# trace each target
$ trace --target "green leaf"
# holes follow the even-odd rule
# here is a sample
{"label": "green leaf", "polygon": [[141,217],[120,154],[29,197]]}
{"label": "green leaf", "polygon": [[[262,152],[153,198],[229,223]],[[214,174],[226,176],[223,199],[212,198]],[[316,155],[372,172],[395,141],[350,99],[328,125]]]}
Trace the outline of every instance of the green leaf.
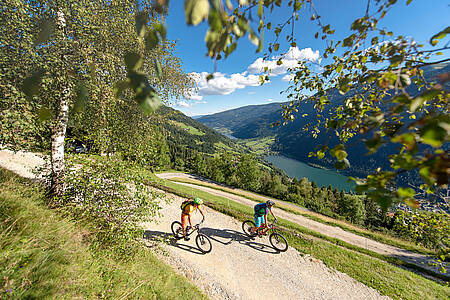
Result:
{"label": "green leaf", "polygon": [[258,15],[261,20],[263,13],[263,0],[259,0],[258,7]]}
{"label": "green leaf", "polygon": [[249,40],[256,46],[259,46],[259,39],[257,35],[252,31],[251,30],[248,36]]}
{"label": "green leaf", "polygon": [[384,193],[379,191],[369,191],[367,194],[368,197],[373,200],[377,202],[380,206],[384,212],[391,206],[392,202],[392,196],[389,194]]}
{"label": "green leaf", "polygon": [[38,45],[45,42],[49,39],[51,35],[54,31],[55,26],[53,20],[45,19],[41,19],[43,20],[39,20],[39,29],[34,45]]}
{"label": "green leaf", "polygon": [[343,169],[347,168],[347,163],[346,165],[345,161],[336,161],[338,162],[334,163],[334,167],[339,170],[343,170]]}
{"label": "green leaf", "polygon": [[209,0],[185,0],[185,12],[186,20],[187,24],[192,25],[197,25],[208,18],[210,5],[208,1]]}
{"label": "green leaf", "polygon": [[38,111],[38,120],[41,122],[48,120],[52,117],[52,110],[48,109],[50,108],[41,107]]}
{"label": "green leaf", "polygon": [[144,37],[146,32],[146,28],[148,21],[149,21],[148,16],[145,12],[140,12],[136,14],[135,19],[135,24],[137,35],[140,37]]}
{"label": "green leaf", "polygon": [[162,74],[162,68],[160,63],[158,59],[156,57],[154,60],[154,64],[156,72],[156,74],[159,78]]}
{"label": "green leaf", "polygon": [[380,147],[382,143],[381,138],[379,135],[376,135],[374,138],[370,139],[365,142],[367,148],[369,149],[370,153],[372,153],[376,152],[379,147]]}
{"label": "green leaf", "polygon": [[145,38],[146,45],[146,49],[149,51],[156,47],[159,41],[159,39],[156,30],[150,30]]}
{"label": "green leaf", "polygon": [[434,46],[435,45],[439,42],[439,40],[444,38],[449,32],[450,34],[450,26],[440,32],[434,35],[430,40],[430,44]]}
{"label": "green leaf", "polygon": [[256,53],[261,52],[263,48],[263,41],[264,35],[264,31],[261,31],[260,37],[258,41],[258,47],[256,51]]}
{"label": "green leaf", "polygon": [[420,204],[416,199],[412,198],[408,198],[404,200],[407,205],[412,208],[420,208]]}
{"label": "green leaf", "polygon": [[167,33],[167,31],[165,25],[162,23],[157,23],[153,25],[153,29],[159,34],[159,40],[165,40]]}
{"label": "green leaf", "polygon": [[76,96],[75,99],[74,108],[73,108],[75,112],[79,112],[83,111],[86,103],[86,100],[88,96],[88,90],[84,85],[80,85],[77,90]]}
{"label": "green leaf", "polygon": [[123,80],[125,81],[120,81],[115,83],[114,86],[113,91],[115,96],[118,97],[123,93],[126,89],[131,88],[130,81],[128,80]]}
{"label": "green leaf", "polygon": [[44,70],[37,70],[32,73],[29,77],[25,78],[25,79],[22,84],[21,89],[28,97],[32,97],[34,95],[38,93],[42,79],[44,74]]}
{"label": "green leaf", "polygon": [[436,148],[441,146],[446,138],[447,132],[445,129],[440,126],[436,120],[430,122],[422,128],[419,132],[423,142]]}
{"label": "green leaf", "polygon": [[135,99],[138,103],[145,114],[149,114],[153,112],[161,105],[161,101],[155,89],[150,85],[146,76],[141,72],[131,71],[128,73],[128,77],[130,80],[130,84],[135,94]]}
{"label": "green leaf", "polygon": [[335,150],[335,155],[338,160],[341,161],[345,159],[348,155],[346,151],[342,150],[337,150],[336,152]]}
{"label": "green leaf", "polygon": [[127,67],[127,70],[132,71],[130,70],[134,71],[138,70],[142,65],[143,63],[143,59],[140,54],[139,54],[135,52],[129,52],[125,54],[124,58],[126,67]]}
{"label": "green leaf", "polygon": [[425,101],[425,99],[424,98],[419,96],[412,100],[410,107],[410,111],[413,113],[417,111],[417,109],[418,109],[422,106]]}
{"label": "green leaf", "polygon": [[367,184],[359,184],[355,186],[355,192],[359,194],[361,194],[367,191],[369,187],[368,186]]}
{"label": "green leaf", "polygon": [[415,195],[415,191],[411,188],[407,188],[399,187],[397,191],[398,195],[403,198],[410,198],[414,196]]}

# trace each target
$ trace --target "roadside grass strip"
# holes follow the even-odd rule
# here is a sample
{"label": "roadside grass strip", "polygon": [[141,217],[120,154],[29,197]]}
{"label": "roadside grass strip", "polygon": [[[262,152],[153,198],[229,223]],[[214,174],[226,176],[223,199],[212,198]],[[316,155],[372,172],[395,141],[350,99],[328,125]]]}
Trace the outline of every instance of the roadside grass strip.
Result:
{"label": "roadside grass strip", "polygon": [[[406,266],[418,269],[414,264],[410,266],[401,260],[379,254],[341,241],[310,230],[292,222],[278,218],[280,225],[286,229],[283,233],[288,240],[289,244],[303,254],[307,254],[322,261],[331,268],[347,274],[356,280],[381,292],[381,294],[389,296],[395,299],[448,299],[450,295],[450,289],[447,285],[439,283],[394,265]],[[231,216],[241,221],[248,219],[253,219],[253,208],[223,197],[218,196],[193,188],[180,185],[170,181],[158,179],[158,183],[148,182],[154,186],[183,197],[199,197],[205,200],[206,205],[218,211]],[[308,237],[314,237],[319,239],[312,239]]]}
{"label": "roadside grass strip", "polygon": [[[436,255],[435,251],[416,245],[408,241],[396,238],[376,232],[372,232],[362,228],[360,228],[352,224],[348,224],[343,221],[332,221],[330,217],[323,216],[317,213],[311,212],[304,212],[299,209],[294,209],[282,203],[277,203],[277,207],[278,207],[288,212],[303,216],[312,220],[328,225],[341,228],[346,231],[386,244],[414,252],[426,255]],[[264,200],[261,198],[252,197],[250,194],[240,192],[226,187],[221,187],[216,185],[203,182],[194,179],[180,178],[176,177],[174,178],[170,178],[170,181],[193,184],[211,188],[222,191],[246,198],[253,201],[260,202]]]}
{"label": "roadside grass strip", "polygon": [[132,245],[132,254],[118,258],[114,247],[99,251],[97,247],[92,247],[92,236],[96,233],[91,230],[88,222],[83,220],[76,221],[61,215],[58,211],[49,209],[45,203],[45,193],[41,187],[6,170],[0,168],[0,299],[96,299],[100,298],[115,299],[207,299],[202,293],[184,277],[177,274],[138,242]]}

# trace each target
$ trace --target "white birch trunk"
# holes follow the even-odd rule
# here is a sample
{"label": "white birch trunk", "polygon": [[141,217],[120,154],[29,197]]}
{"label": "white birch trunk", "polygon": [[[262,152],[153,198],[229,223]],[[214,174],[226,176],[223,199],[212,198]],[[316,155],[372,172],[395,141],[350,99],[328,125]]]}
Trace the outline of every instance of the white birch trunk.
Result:
{"label": "white birch trunk", "polygon": [[[61,89],[61,97],[58,102],[56,121],[53,127],[52,132],[51,163],[52,174],[51,172],[51,189],[54,196],[60,197],[64,195],[65,189],[65,165],[64,148],[67,124],[68,120],[69,102],[71,95],[69,84],[63,82]],[[64,39],[65,37],[64,31],[66,24],[64,13],[60,10],[58,12],[57,25]],[[63,54],[62,61],[66,60]]]}

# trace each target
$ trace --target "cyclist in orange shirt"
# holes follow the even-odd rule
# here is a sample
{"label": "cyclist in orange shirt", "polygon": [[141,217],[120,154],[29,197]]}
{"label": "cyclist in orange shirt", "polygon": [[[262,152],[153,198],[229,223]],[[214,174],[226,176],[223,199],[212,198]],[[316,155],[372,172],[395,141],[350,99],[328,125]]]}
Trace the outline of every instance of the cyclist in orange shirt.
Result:
{"label": "cyclist in orange shirt", "polygon": [[182,209],[181,216],[181,220],[183,232],[184,240],[189,240],[190,238],[186,236],[186,230],[187,224],[186,219],[187,219],[189,223],[191,228],[193,227],[191,221],[190,214],[197,209],[201,213],[202,217],[203,217],[202,222],[206,219],[205,218],[204,214],[200,208],[200,205],[204,203],[203,202],[200,198],[194,198],[192,201],[192,199],[188,201],[183,202],[181,208]]}

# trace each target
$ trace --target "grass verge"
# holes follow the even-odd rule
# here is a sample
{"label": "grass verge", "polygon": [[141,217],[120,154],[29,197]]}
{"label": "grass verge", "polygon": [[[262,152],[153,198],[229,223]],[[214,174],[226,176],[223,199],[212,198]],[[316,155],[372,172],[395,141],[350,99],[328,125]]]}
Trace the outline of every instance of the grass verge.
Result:
{"label": "grass verge", "polygon": [[114,248],[98,251],[91,244],[93,232],[89,231],[89,225],[82,221],[77,222],[61,216],[57,211],[48,209],[45,203],[44,191],[38,186],[3,169],[0,170],[0,299],[7,299],[71,299],[76,298],[89,299],[93,298],[120,299],[138,298],[147,299],[206,299],[206,296],[184,278],[176,273],[140,244],[136,242],[132,254],[118,259]]}
{"label": "grass verge", "polygon": [[[382,243],[390,245],[410,251],[427,255],[436,255],[435,251],[419,246],[407,241],[379,233],[370,231],[345,222],[336,220],[313,212],[306,212],[299,209],[294,209],[289,206],[281,204],[276,206],[282,209],[289,212],[306,217],[312,220],[328,225],[340,228],[344,230],[358,235],[363,236]],[[263,200],[263,198],[258,198],[249,193],[237,191],[230,188],[218,186],[213,184],[202,182],[202,181],[184,178],[170,178],[171,181],[194,184],[197,185],[211,188],[223,191],[255,201],[259,202]]]}
{"label": "grass verge", "polygon": [[[279,224],[288,229],[284,234],[288,240],[290,245],[302,253],[310,255],[321,260],[329,267],[347,274],[358,281],[377,290],[382,294],[397,299],[448,299],[450,295],[450,287],[425,278],[412,272],[395,266],[390,263],[406,266],[405,262],[386,256],[380,255],[371,251],[325,236],[293,223],[279,218]],[[252,208],[228,199],[195,189],[159,179],[159,185],[152,182],[156,186],[183,197],[200,197],[208,201],[207,205],[216,210],[241,220],[252,219],[253,213]],[[311,241],[301,237],[298,233],[309,235],[320,238]]]}

